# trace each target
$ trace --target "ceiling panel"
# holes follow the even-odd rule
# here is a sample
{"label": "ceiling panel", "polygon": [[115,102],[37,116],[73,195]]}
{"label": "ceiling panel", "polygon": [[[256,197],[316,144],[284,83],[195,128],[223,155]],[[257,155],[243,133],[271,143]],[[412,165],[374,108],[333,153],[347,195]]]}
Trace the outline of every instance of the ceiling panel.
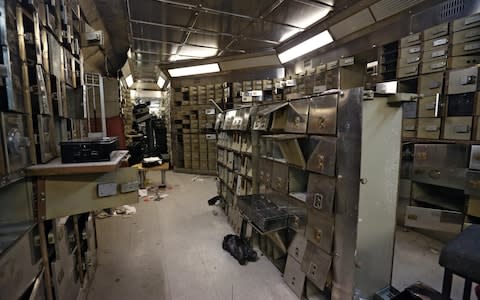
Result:
{"label": "ceiling panel", "polygon": [[233,37],[224,36],[204,35],[206,34],[191,33],[187,41],[187,44],[207,47],[223,49],[225,47],[231,42],[232,38]]}
{"label": "ceiling panel", "polygon": [[154,42],[138,40],[134,40],[133,46],[132,49],[135,50],[140,50],[149,52],[170,53],[175,53],[178,47],[178,45],[167,43],[158,42]]}
{"label": "ceiling panel", "polygon": [[248,25],[250,21],[248,19],[223,15],[213,14],[201,13],[194,27],[205,30],[221,32],[233,34],[237,34],[241,33],[244,28]]}
{"label": "ceiling panel", "polygon": [[225,0],[221,1],[215,0],[201,0],[202,4],[204,7],[222,11],[254,17],[257,17],[273,4],[276,0]]}
{"label": "ceiling panel", "polygon": [[135,54],[137,59],[140,61],[155,61],[159,60],[164,59],[164,56],[168,56],[171,54],[175,54],[173,53],[164,54],[158,53],[150,53],[140,52],[136,52]]}
{"label": "ceiling panel", "polygon": [[276,45],[285,35],[291,32],[292,28],[288,26],[281,25],[264,22],[253,22],[243,31],[244,37],[252,38],[264,41],[273,41],[272,45]]}
{"label": "ceiling panel", "polygon": [[134,37],[139,37],[147,39],[151,39],[160,41],[173,42],[180,43],[182,40],[184,32],[179,30],[170,29],[162,28],[162,27],[143,24],[136,23],[132,23],[132,29]]}
{"label": "ceiling panel", "polygon": [[273,45],[269,43],[260,42],[258,41],[254,41],[245,39],[241,39],[234,42],[229,48],[229,49],[238,50],[243,50],[246,52],[252,52],[253,50],[258,51],[269,49],[273,49]]}
{"label": "ceiling panel", "polygon": [[189,21],[192,15],[192,11],[188,9],[170,5],[152,0],[146,0],[139,4],[135,1],[131,1],[130,4],[131,18],[135,20],[139,20],[156,23],[165,24],[175,25],[180,26],[188,26]]}
{"label": "ceiling panel", "polygon": [[323,5],[319,3],[311,2],[298,2],[294,0],[286,0],[279,6],[270,14],[264,20],[272,21],[278,23],[286,24],[302,28],[306,28],[322,19],[331,11],[331,6]]}

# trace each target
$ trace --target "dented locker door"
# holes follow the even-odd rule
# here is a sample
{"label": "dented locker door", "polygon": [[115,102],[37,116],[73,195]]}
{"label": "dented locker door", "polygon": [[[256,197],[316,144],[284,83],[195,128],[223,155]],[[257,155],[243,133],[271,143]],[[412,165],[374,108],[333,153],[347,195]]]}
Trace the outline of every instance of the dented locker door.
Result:
{"label": "dented locker door", "polygon": [[332,216],[318,212],[315,208],[308,207],[307,212],[307,217],[306,236],[308,241],[314,244],[321,249],[327,253],[331,253],[332,251],[334,232],[334,220]]}
{"label": "dented locker door", "polygon": [[472,132],[472,127],[473,117],[447,117],[444,124],[443,137],[444,139],[459,140],[470,140]]}
{"label": "dented locker door", "polygon": [[334,211],[335,195],[335,187],[336,179],[332,177],[316,174],[311,173],[309,177],[307,198],[306,202],[308,210],[314,210],[326,215],[333,215]]}
{"label": "dented locker door", "polygon": [[28,116],[16,113],[6,113],[2,112],[0,116],[1,122],[2,123],[4,150],[6,157],[6,166],[9,173],[17,172],[31,164],[33,160],[31,156],[31,149],[32,145],[29,136],[28,138],[27,117]]}
{"label": "dented locker door", "polygon": [[306,100],[301,100],[291,101],[288,107],[287,112],[287,121],[285,129],[286,132],[299,133],[305,133],[307,129],[307,125],[309,109],[309,100],[305,99]]}
{"label": "dented locker door", "polygon": [[307,244],[307,241],[304,235],[300,234],[296,234],[290,245],[288,249],[288,254],[292,257],[298,262],[301,263],[303,259]]}
{"label": "dented locker door", "polygon": [[305,273],[307,277],[315,286],[321,290],[324,290],[327,282],[331,277],[330,273],[332,262],[332,257],[323,251],[317,248],[313,243],[307,242],[307,246],[305,252],[303,260],[302,259],[301,270]]}
{"label": "dented locker door", "polygon": [[328,137],[312,136],[309,141],[310,145],[310,156],[307,163],[307,169],[314,172],[318,172],[327,175],[331,176],[335,176],[336,154],[336,138],[332,137]]}
{"label": "dented locker door", "polygon": [[288,166],[285,164],[277,162],[273,162],[272,167],[271,187],[272,189],[282,193],[287,194],[288,192]]}
{"label": "dented locker door", "polygon": [[306,274],[301,270],[301,266],[300,262],[296,261],[292,256],[288,255],[286,264],[283,278],[285,282],[296,295],[301,299],[303,294],[305,283]]}
{"label": "dented locker door", "polygon": [[338,95],[328,95],[326,96],[311,98],[310,109],[308,127],[308,134],[315,134],[336,135],[337,108]]}

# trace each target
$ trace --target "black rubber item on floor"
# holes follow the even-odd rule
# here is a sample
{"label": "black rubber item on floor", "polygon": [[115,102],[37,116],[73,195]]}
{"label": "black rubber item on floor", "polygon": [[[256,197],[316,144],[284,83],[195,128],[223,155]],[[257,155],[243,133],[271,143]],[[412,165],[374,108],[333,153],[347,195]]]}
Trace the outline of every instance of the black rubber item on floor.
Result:
{"label": "black rubber item on floor", "polygon": [[238,261],[240,265],[245,265],[249,261],[253,262],[257,260],[257,254],[249,245],[249,244],[238,236],[236,235],[230,234],[225,236],[222,245],[223,249],[228,252]]}
{"label": "black rubber item on floor", "polygon": [[211,198],[208,201],[208,205],[211,206],[215,205],[219,200],[220,202],[220,198],[219,196],[215,196]]}

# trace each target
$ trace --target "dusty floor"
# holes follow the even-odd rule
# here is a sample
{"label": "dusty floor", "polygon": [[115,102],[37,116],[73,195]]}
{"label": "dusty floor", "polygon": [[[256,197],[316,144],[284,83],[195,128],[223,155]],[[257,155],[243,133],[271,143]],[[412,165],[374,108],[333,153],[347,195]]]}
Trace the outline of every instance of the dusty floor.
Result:
{"label": "dusty floor", "polygon": [[[98,253],[99,266],[87,299],[94,300],[124,299],[189,300],[260,299],[265,300],[298,299],[284,283],[280,273],[264,256],[257,262],[242,267],[227,253],[220,247],[224,235],[232,232],[225,216],[219,208],[208,206],[206,200],[216,194],[215,181],[210,177],[201,177],[201,180],[191,181],[196,176],[169,172],[167,178],[169,188],[165,192],[169,196],[159,201],[140,202],[136,206],[137,214],[133,216],[115,217],[97,221],[97,230],[99,245]],[[401,229],[397,232],[396,255],[394,266],[393,285],[400,290],[419,279],[440,291],[443,271],[438,264],[438,251],[442,247],[441,243],[414,232],[408,232]],[[454,283],[452,299],[461,299],[463,281],[457,278]]]}

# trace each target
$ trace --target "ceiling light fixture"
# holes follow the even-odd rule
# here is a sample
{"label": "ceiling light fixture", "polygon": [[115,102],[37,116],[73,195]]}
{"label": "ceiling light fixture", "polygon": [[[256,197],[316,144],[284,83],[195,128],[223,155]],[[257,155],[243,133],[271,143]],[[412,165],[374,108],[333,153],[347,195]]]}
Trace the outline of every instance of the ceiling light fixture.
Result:
{"label": "ceiling light fixture", "polygon": [[327,29],[319,34],[316,35],[287,50],[279,54],[278,55],[279,59],[282,64],[313,51],[333,42],[334,41]]}
{"label": "ceiling light fixture", "polygon": [[133,84],[134,82],[133,77],[131,74],[129,75],[125,78],[126,83],[128,88],[130,88]]}
{"label": "ceiling light fixture", "polygon": [[175,77],[179,77],[195,75],[202,74],[220,72],[220,68],[218,64],[216,63],[211,63],[213,64],[195,65],[197,66],[184,67],[180,68],[168,69],[170,76]]}

